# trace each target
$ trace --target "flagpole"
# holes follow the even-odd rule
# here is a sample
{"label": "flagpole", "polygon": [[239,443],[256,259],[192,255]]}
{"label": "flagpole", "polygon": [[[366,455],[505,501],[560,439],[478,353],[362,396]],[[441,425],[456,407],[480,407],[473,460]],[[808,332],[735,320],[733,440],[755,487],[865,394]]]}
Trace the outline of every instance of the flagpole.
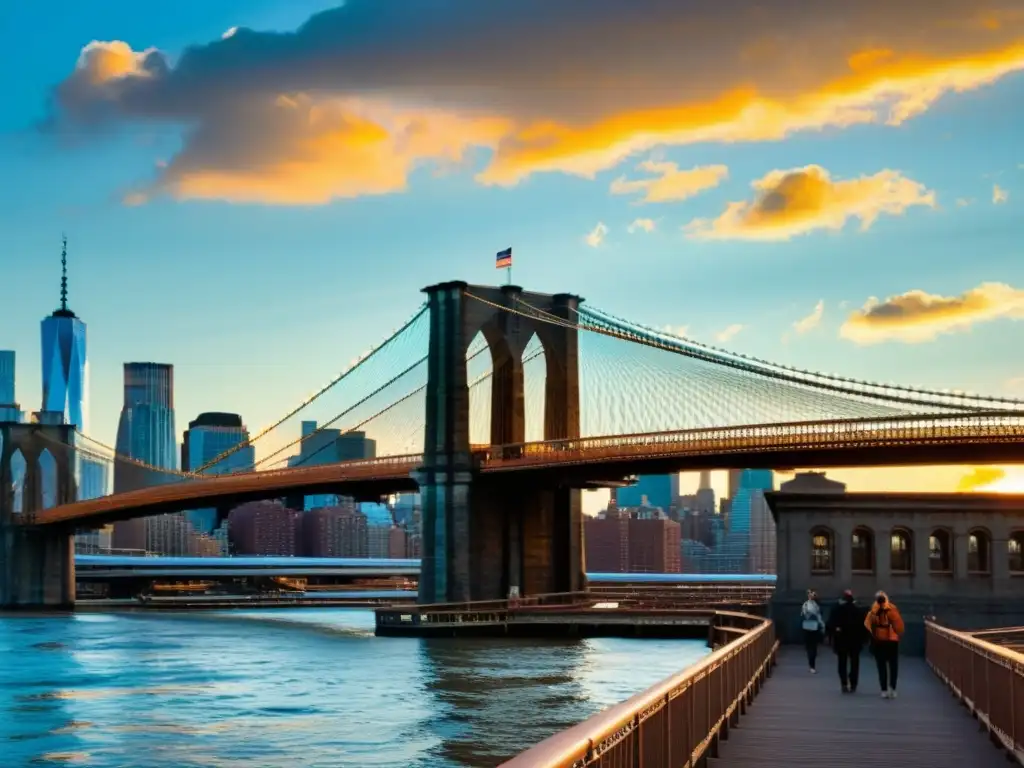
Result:
{"label": "flagpole", "polygon": [[506,271],[507,271],[507,285],[510,286],[512,285],[512,268],[511,264],[510,264]]}

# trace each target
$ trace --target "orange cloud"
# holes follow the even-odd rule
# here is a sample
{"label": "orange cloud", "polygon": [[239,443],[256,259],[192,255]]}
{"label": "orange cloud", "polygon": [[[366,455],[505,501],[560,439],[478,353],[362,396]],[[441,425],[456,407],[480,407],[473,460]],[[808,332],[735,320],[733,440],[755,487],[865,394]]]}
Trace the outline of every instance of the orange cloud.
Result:
{"label": "orange cloud", "polygon": [[969,474],[962,476],[957,485],[957,492],[967,492],[981,489],[1005,478],[1006,474],[1005,470],[995,467],[976,467]]}
{"label": "orange cloud", "polygon": [[869,299],[861,309],[851,314],[840,329],[840,336],[861,345],[867,345],[890,341],[913,343],[932,341],[940,335],[968,330],[974,324],[1005,318],[1024,319],[1024,292],[1002,283],[984,283],[958,296],[948,297],[914,290],[879,301],[876,297]]}
{"label": "orange cloud", "polygon": [[487,118],[473,119],[450,115],[401,112],[379,104],[351,100],[330,102],[298,94],[248,106],[249,117],[258,135],[272,127],[278,143],[259,155],[259,161],[248,162],[249,154],[262,144],[263,136],[238,133],[237,162],[227,155],[211,166],[198,162],[188,147],[174,159],[156,184],[130,194],[125,202],[137,204],[152,194],[167,193],[179,199],[218,199],[244,203],[272,203],[280,205],[317,205],[340,199],[405,191],[411,171],[423,163],[458,166],[475,144],[494,142],[503,129],[501,121]]}
{"label": "orange cloud", "polygon": [[753,201],[732,202],[716,220],[697,219],[684,228],[693,238],[708,239],[785,240],[820,229],[840,230],[853,218],[861,220],[861,230],[867,230],[881,214],[899,215],[912,206],[935,206],[935,195],[921,185],[892,170],[884,170],[872,176],[863,176],[857,179],[833,181],[827,171],[819,166],[813,165],[798,169],[773,171],[751,184],[756,193]]}
{"label": "orange cloud", "polygon": [[[335,198],[405,189],[410,173],[423,164],[464,167],[480,148],[490,158],[476,176],[480,183],[510,185],[541,171],[591,177],[653,147],[712,142],[778,141],[797,132],[875,123],[896,126],[925,111],[944,95],[981,88],[1024,68],[1024,18],[1015,0],[867,0],[766,8],[737,0],[634,0],[629,3],[450,0],[443,18],[428,4],[412,4],[399,15],[377,0],[349,0],[340,7],[315,15],[295,32],[275,33],[238,28],[224,38],[186,49],[174,63],[159,51],[134,52],[125,42],[91,43],[74,70],[56,89],[49,126],[83,136],[82,128],[117,123],[166,123],[184,129],[183,147],[140,193],[284,203],[319,203]],[[280,98],[298,101],[300,116],[286,117]],[[512,40],[518,53],[513,61],[493,55]],[[615,34],[615,51],[589,42]],[[658,181],[635,191],[654,196]]]}
{"label": "orange cloud", "polygon": [[624,195],[643,194],[639,202],[656,203],[685,200],[717,185],[728,176],[728,168],[723,165],[704,166],[681,171],[675,163],[667,162],[644,161],[638,168],[656,176],[646,179],[628,180],[623,175],[611,183],[611,194]]}

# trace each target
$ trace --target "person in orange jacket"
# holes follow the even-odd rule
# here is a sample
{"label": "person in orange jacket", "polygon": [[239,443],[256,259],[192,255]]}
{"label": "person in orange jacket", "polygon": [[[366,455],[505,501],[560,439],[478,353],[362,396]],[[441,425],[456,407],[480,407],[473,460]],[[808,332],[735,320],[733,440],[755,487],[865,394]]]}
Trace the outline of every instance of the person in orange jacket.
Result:
{"label": "person in orange jacket", "polygon": [[870,635],[873,654],[876,660],[882,698],[891,699],[896,698],[899,664],[899,641],[904,632],[905,625],[897,606],[889,600],[885,592],[878,591],[874,602],[865,619],[864,624]]}

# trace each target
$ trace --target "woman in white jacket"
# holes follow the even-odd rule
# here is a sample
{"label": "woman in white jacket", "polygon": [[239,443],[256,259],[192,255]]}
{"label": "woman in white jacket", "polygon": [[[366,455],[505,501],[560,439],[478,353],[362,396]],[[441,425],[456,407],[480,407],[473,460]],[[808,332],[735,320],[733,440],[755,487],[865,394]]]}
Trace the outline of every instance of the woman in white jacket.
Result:
{"label": "woman in white jacket", "polygon": [[801,609],[801,621],[810,673],[816,674],[816,662],[818,645],[825,628],[825,623],[822,617],[821,609],[817,601],[817,594],[812,590],[807,590],[807,599]]}

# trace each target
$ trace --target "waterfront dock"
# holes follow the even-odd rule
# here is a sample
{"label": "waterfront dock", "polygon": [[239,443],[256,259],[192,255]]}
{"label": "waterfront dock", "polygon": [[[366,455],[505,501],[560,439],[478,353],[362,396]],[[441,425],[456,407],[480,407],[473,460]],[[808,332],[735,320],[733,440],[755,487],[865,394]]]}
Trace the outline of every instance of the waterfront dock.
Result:
{"label": "waterfront dock", "polygon": [[520,599],[454,604],[392,606],[376,609],[376,635],[391,637],[640,637],[694,639],[708,639],[716,612],[741,611],[749,614],[764,613],[764,603],[743,603],[727,593],[710,594],[703,598],[682,594],[675,596],[604,592],[575,593],[544,595]]}

